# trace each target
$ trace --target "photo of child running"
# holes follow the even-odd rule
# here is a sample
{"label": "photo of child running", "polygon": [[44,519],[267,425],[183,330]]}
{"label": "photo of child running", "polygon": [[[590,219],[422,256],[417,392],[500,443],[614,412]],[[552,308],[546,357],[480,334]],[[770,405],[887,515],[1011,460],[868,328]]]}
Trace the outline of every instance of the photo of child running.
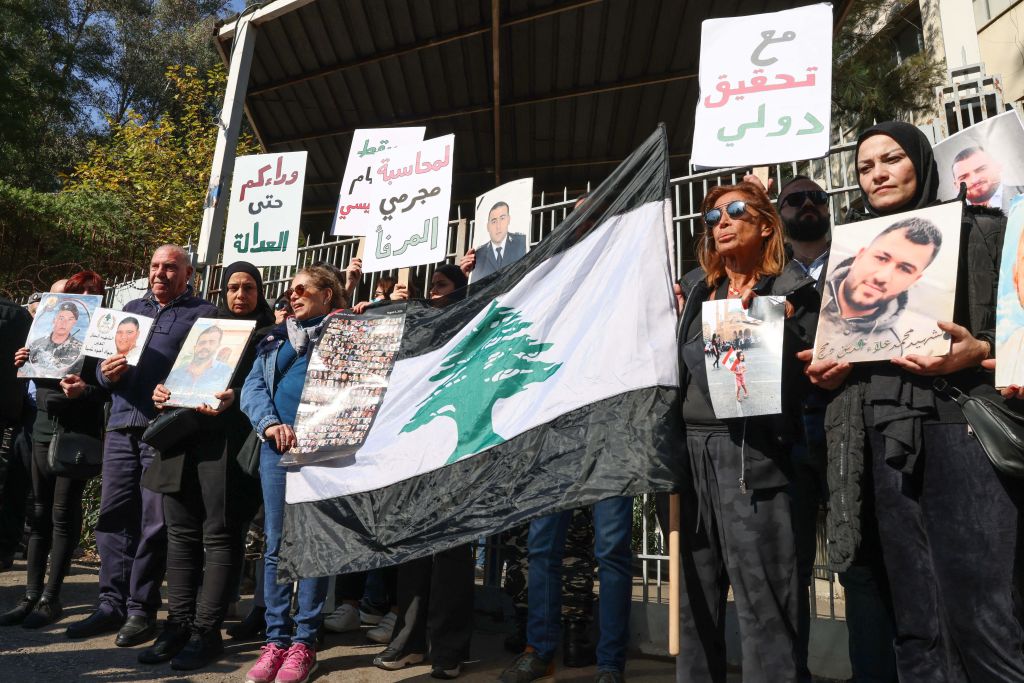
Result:
{"label": "photo of child running", "polygon": [[745,356],[743,352],[737,352],[737,359],[730,369],[733,372],[736,385],[736,399],[739,403],[742,400],[740,396],[740,390],[742,389],[746,397],[749,397],[749,392],[746,385],[745,374],[747,370],[747,366],[745,362]]}

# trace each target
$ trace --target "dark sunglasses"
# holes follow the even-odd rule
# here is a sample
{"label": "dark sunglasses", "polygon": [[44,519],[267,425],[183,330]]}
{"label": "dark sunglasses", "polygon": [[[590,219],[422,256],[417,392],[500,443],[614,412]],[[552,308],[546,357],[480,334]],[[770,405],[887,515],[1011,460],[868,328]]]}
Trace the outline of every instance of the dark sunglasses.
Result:
{"label": "dark sunglasses", "polygon": [[[725,211],[732,219],[740,219],[746,215],[747,203],[742,200],[735,200],[725,205]],[[703,218],[708,228],[714,228],[720,221],[722,217],[722,211],[721,207],[715,207],[704,214]]]}
{"label": "dark sunglasses", "polygon": [[319,291],[320,288],[299,284],[291,288],[287,289],[283,295],[289,300],[293,294],[301,298],[305,296],[308,293],[314,291]]}
{"label": "dark sunglasses", "polygon": [[274,310],[279,311],[287,310],[289,306],[288,302],[285,300],[277,300],[274,305]]}
{"label": "dark sunglasses", "polygon": [[825,191],[795,191],[787,195],[781,203],[793,207],[801,207],[809,198],[814,205],[821,206],[828,204],[829,200],[829,196]]}

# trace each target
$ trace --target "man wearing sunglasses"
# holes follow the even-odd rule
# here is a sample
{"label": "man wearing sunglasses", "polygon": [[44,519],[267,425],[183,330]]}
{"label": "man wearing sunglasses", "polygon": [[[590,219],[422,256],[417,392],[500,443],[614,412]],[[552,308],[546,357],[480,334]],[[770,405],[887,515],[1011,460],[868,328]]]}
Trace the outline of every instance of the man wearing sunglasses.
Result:
{"label": "man wearing sunglasses", "polygon": [[831,226],[828,194],[816,183],[805,176],[796,176],[781,189],[778,199],[778,209],[783,222],[787,239],[787,251],[806,273],[818,281],[818,288],[820,293],[823,283],[822,277],[828,258],[830,241],[829,232]]}

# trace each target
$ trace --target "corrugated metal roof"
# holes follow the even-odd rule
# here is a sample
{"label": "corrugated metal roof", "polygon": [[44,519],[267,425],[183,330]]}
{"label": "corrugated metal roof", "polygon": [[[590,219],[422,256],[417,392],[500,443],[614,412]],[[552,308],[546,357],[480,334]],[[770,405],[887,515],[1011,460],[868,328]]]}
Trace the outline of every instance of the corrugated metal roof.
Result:
{"label": "corrugated metal roof", "polygon": [[[250,121],[268,151],[309,151],[304,229],[319,231],[329,226],[354,129],[392,125],[427,125],[426,137],[456,133],[453,203],[469,207],[474,197],[496,185],[492,73],[491,0],[316,0],[258,25],[246,103]],[[705,19],[780,10],[808,3],[778,0],[499,0],[501,182],[533,175],[536,190],[580,192],[588,182],[597,183],[663,120],[667,124],[674,176],[686,173],[697,94],[700,23]],[[219,37],[224,55],[231,54],[231,36]]]}

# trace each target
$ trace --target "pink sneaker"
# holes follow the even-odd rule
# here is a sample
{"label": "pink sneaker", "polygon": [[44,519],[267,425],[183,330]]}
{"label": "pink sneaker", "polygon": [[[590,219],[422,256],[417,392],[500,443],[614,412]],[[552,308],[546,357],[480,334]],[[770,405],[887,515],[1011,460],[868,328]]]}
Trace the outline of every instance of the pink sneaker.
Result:
{"label": "pink sneaker", "polygon": [[315,649],[301,643],[294,643],[287,651],[274,683],[306,683],[317,666]]}
{"label": "pink sneaker", "polygon": [[246,683],[274,683],[275,679],[285,660],[288,650],[273,643],[268,643],[261,648],[261,654],[254,665],[246,675]]}

